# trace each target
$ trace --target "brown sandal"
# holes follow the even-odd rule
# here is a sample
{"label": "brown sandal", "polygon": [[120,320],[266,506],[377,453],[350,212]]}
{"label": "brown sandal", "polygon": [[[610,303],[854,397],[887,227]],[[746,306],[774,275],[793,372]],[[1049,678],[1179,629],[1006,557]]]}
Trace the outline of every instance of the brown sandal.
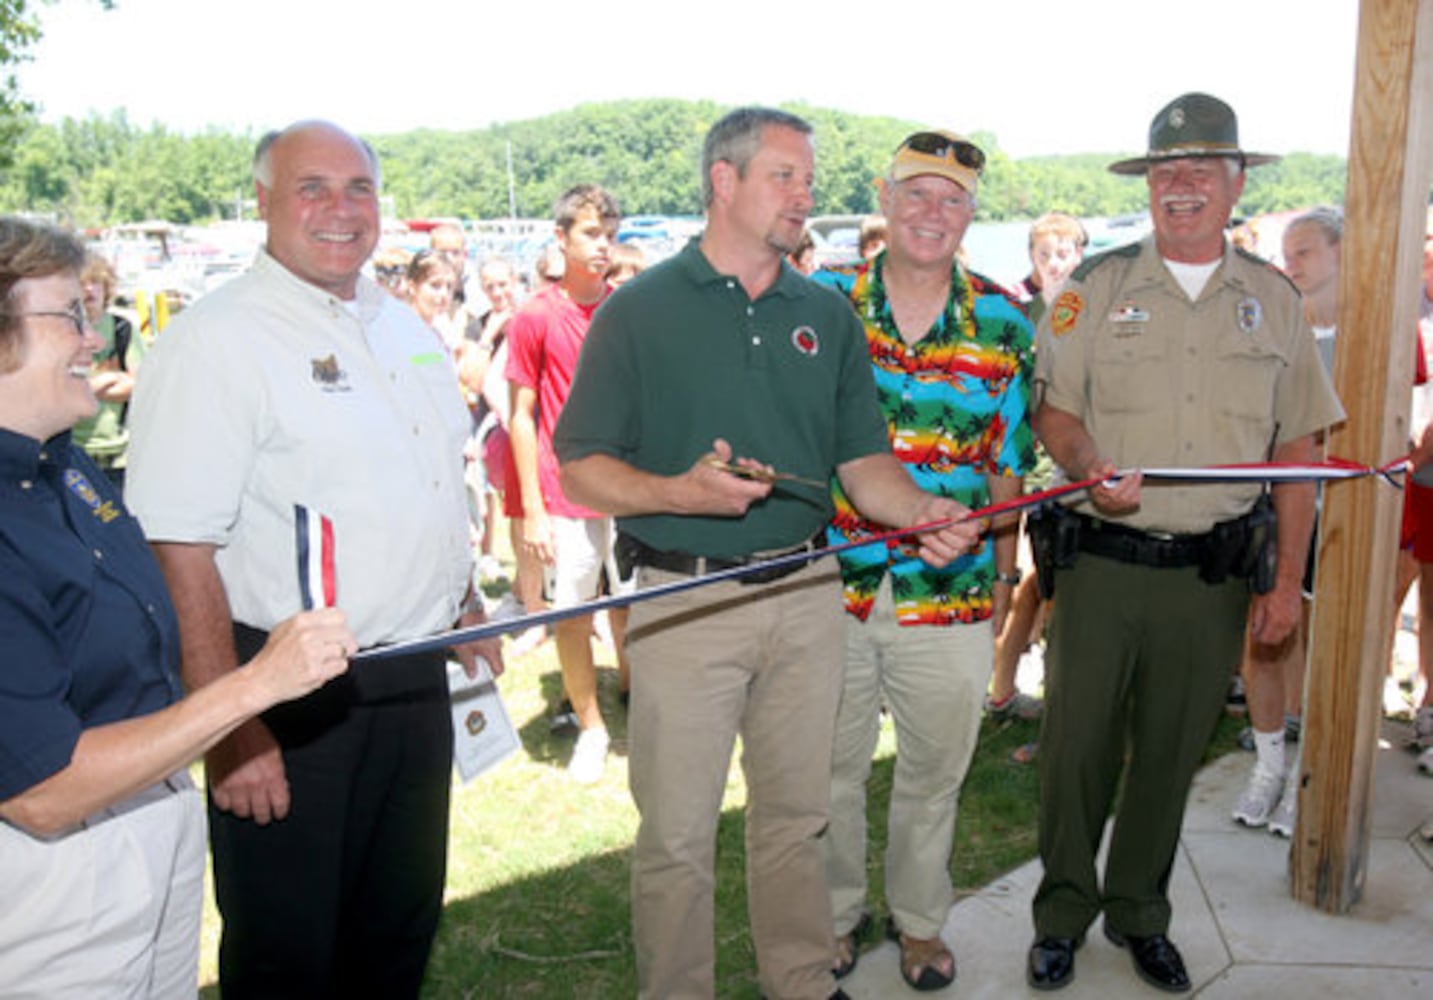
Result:
{"label": "brown sandal", "polygon": [[833,976],[838,980],[847,976],[856,968],[860,955],[860,947],[871,926],[871,914],[863,913],[860,919],[852,930],[836,938],[836,960],[832,970]]}
{"label": "brown sandal", "polygon": [[[955,959],[940,937],[928,939],[914,938],[901,933],[893,918],[888,923],[887,931],[888,937],[898,942],[900,950],[900,973],[907,984],[915,990],[924,992],[942,989],[955,980]],[[949,963],[949,972],[944,971],[947,959]]]}

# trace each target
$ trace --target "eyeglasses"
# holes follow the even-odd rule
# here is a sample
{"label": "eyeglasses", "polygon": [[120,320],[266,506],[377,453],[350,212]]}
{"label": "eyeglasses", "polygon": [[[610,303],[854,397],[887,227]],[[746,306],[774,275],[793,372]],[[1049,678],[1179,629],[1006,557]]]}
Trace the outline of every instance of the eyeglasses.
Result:
{"label": "eyeglasses", "polygon": [[908,149],[921,154],[942,158],[953,156],[955,162],[979,174],[985,166],[986,158],[982,150],[973,144],[964,140],[956,140],[936,132],[920,132],[912,135],[902,142],[898,149]]}
{"label": "eyeglasses", "polygon": [[82,304],[76,299],[66,310],[56,310],[36,311],[14,314],[15,318],[38,317],[61,317],[69,320],[73,323],[77,337],[83,337],[89,322]]}

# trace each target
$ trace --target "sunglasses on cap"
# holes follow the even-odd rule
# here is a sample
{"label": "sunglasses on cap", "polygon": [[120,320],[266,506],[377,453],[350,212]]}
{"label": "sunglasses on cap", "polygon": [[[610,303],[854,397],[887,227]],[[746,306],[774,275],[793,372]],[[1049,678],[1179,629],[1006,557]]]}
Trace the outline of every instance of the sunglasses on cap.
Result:
{"label": "sunglasses on cap", "polygon": [[986,161],[985,155],[980,148],[967,141],[954,139],[936,132],[920,132],[912,135],[903,141],[898,149],[909,149],[917,153],[942,158],[950,156],[960,165],[977,173],[982,172]]}

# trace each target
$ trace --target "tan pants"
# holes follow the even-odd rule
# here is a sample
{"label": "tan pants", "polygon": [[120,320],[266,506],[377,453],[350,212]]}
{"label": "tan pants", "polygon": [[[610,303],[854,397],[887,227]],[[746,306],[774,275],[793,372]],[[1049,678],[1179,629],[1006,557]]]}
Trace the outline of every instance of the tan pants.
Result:
{"label": "tan pants", "polygon": [[858,923],[866,902],[866,786],[879,733],[879,712],[883,700],[895,723],[897,750],[888,822],[888,844],[885,857],[887,902],[899,928],[914,938],[936,938],[954,901],[949,871],[959,792],[977,742],[984,696],[992,672],[993,642],[990,623],[900,626],[896,621],[888,575],[866,622],[846,615],[846,674],[838,718],[832,774],[832,820],[826,844],[835,933],[846,934]]}
{"label": "tan pants", "polygon": [[206,837],[203,803],[186,771],[98,812],[66,834],[39,839],[0,820],[0,996],[36,1000],[87,1000],[98,997],[132,1000],[169,1000],[196,996]]}
{"label": "tan pants", "polygon": [[[632,904],[639,986],[643,999],[710,998],[714,993],[714,867],[717,825],[735,739],[741,735],[747,788],[746,859],[750,921],[762,991],[773,1000],[824,1000],[833,993],[834,941],[821,842],[828,821],[831,748],[841,672],[841,604],[838,568],[828,559],[770,584],[721,583],[636,604],[627,634],[633,679],[630,721],[630,785],[641,819],[632,860]],[[643,567],[638,583],[645,588],[683,578]]]}

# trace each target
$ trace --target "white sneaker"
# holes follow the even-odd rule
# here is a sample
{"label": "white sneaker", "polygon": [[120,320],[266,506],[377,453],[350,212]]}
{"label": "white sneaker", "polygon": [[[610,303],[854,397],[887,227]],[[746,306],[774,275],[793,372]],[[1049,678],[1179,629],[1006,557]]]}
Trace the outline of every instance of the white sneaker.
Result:
{"label": "white sneaker", "polygon": [[1283,790],[1277,805],[1267,819],[1267,828],[1270,833],[1287,839],[1292,837],[1295,825],[1298,795],[1298,781],[1286,779]]}
{"label": "white sneaker", "polygon": [[1418,758],[1417,765],[1419,771],[1425,775],[1433,777],[1433,745],[1422,751]]}
{"label": "white sneaker", "polygon": [[1282,775],[1272,773],[1256,765],[1253,769],[1249,782],[1239,799],[1231,814],[1234,821],[1251,828],[1264,827],[1268,822],[1271,814],[1278,803],[1286,781]]}
{"label": "white sneaker", "polygon": [[579,784],[593,784],[601,779],[605,770],[605,763],[610,741],[606,728],[593,727],[582,731],[579,735],[568,766],[568,775]]}
{"label": "white sneaker", "polygon": [[484,554],[478,560],[476,566],[480,579],[485,582],[495,581],[504,578],[506,574],[500,561],[491,554]]}

